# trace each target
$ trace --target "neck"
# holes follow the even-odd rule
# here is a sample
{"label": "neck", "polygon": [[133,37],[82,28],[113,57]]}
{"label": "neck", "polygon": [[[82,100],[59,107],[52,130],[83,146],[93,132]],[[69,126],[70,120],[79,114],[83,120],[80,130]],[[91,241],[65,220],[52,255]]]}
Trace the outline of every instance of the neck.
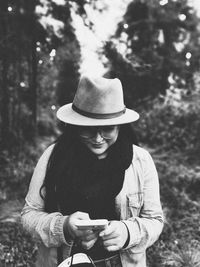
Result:
{"label": "neck", "polygon": [[102,153],[104,154],[97,155],[97,157],[99,160],[102,159],[106,158],[108,153],[106,152]]}

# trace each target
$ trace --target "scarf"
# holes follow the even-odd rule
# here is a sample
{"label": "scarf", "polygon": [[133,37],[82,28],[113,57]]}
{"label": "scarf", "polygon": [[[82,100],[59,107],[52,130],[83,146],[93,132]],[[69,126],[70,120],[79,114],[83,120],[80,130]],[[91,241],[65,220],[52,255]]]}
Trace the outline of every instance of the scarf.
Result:
{"label": "scarf", "polygon": [[58,206],[63,215],[68,215],[78,211],[87,212],[90,216],[91,219],[102,219],[114,220],[118,219],[115,210],[115,198],[121,190],[123,185],[124,177],[126,169],[131,165],[133,154],[132,143],[120,133],[117,140],[113,145],[109,147],[107,157],[103,159],[98,159],[96,155],[93,153],[83,144],[76,138],[70,142],[69,141],[67,146],[60,142],[57,143],[52,154],[50,168],[48,165],[47,173],[44,186],[46,187],[45,208],[47,212],[58,211]]}

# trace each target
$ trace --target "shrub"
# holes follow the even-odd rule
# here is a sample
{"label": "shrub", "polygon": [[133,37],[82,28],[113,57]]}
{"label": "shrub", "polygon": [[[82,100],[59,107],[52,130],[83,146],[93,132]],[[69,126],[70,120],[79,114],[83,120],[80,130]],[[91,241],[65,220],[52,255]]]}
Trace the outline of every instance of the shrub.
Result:
{"label": "shrub", "polygon": [[166,96],[152,101],[153,102],[148,103],[148,107],[145,111],[141,112],[141,121],[137,124],[136,131],[141,141],[142,142],[151,146],[158,146],[164,150],[182,151],[182,152],[187,154],[191,159],[195,159],[199,156],[200,146],[200,122],[199,118],[200,108],[200,91],[198,88],[189,94],[184,90],[178,90],[168,90]]}
{"label": "shrub", "polygon": [[163,208],[165,220],[164,228],[158,242],[150,248],[148,250],[148,261],[150,267],[199,267],[200,257],[199,251],[200,245],[199,227],[200,215],[200,208],[199,204],[200,198],[199,190],[200,178],[200,171],[199,166],[194,166],[189,164],[182,155],[182,153],[178,153],[174,154],[170,152],[161,153],[157,151],[152,150],[151,153],[156,164],[160,179],[161,200]]}
{"label": "shrub", "polygon": [[37,251],[37,247],[32,240],[32,239],[29,234],[26,233],[22,228],[20,224],[7,222],[5,223],[0,223],[0,235],[1,239],[0,246],[0,266],[11,267],[31,267],[35,266],[34,262],[35,262]]}

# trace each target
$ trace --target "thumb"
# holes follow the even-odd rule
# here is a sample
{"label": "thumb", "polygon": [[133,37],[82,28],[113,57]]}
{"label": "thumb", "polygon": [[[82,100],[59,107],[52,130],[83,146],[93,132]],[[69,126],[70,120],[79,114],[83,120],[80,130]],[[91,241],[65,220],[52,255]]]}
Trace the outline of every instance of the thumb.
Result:
{"label": "thumb", "polygon": [[89,214],[84,212],[78,212],[80,211],[76,212],[76,218],[78,219],[85,220],[89,220],[90,219]]}

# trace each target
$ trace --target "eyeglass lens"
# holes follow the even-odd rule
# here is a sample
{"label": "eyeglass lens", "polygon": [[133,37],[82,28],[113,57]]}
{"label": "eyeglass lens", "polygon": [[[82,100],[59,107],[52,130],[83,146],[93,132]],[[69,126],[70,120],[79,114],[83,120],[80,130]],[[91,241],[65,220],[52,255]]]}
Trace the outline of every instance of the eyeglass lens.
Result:
{"label": "eyeglass lens", "polygon": [[103,138],[112,138],[112,136],[116,129],[116,126],[109,126],[93,127],[95,126],[90,127],[82,126],[84,127],[80,127],[79,132],[81,137],[89,138],[94,137],[99,133]]}

